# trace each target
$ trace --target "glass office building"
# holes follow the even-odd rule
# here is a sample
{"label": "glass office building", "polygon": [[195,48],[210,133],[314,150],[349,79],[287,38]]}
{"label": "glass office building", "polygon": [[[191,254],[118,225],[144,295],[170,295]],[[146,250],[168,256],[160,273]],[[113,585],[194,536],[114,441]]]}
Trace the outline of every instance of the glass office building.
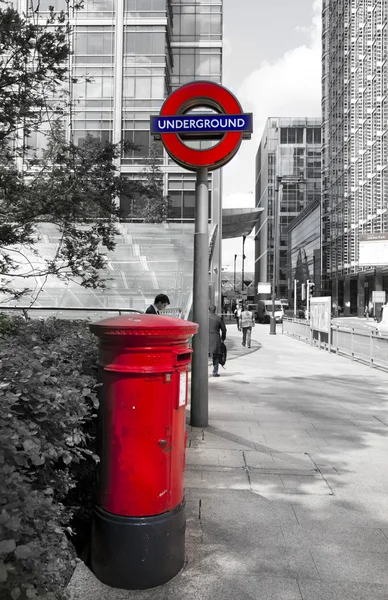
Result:
{"label": "glass office building", "polygon": [[344,306],[345,314],[356,313],[363,315],[364,303],[371,299],[372,290],[388,289],[388,268],[359,267],[359,250],[360,234],[388,233],[388,98],[387,94],[388,76],[388,2],[381,0],[323,0],[322,75],[322,101],[323,113],[322,136],[323,181],[322,212],[324,220],[323,250],[325,286],[336,303]]}
{"label": "glass office building", "polygon": [[[158,113],[167,95],[182,84],[195,80],[208,80],[221,83],[222,61],[222,0],[84,0],[84,6],[70,15],[73,32],[71,38],[73,53],[71,60],[71,73],[78,80],[72,87],[72,112],[69,133],[76,144],[82,142],[87,134],[116,143],[123,139],[131,142],[139,148],[129,151],[120,158],[119,172],[132,176],[141,174],[146,166],[154,140],[150,134],[150,117]],[[192,221],[194,216],[194,191],[195,175],[176,167],[163,151],[159,143],[155,148],[158,160],[165,173],[165,192],[169,193],[172,203],[171,219],[177,222]],[[219,210],[220,172],[210,174],[210,215],[213,219]],[[66,8],[65,0],[32,0],[33,5],[38,5],[43,16],[51,5],[57,10]],[[130,200],[122,198],[122,207],[125,214],[131,214]],[[21,10],[27,10],[27,1],[19,0]]]}
{"label": "glass office building", "polygon": [[[72,112],[68,124],[68,134],[76,144],[82,143],[87,134],[116,143],[123,139],[131,142],[138,147],[122,155],[117,165],[119,172],[127,178],[142,178],[148,165],[151,146],[154,155],[163,172],[164,193],[169,195],[171,203],[170,223],[193,230],[195,195],[195,173],[186,171],[176,165],[165,153],[160,142],[155,144],[150,132],[150,116],[158,114],[166,97],[179,86],[193,80],[208,80],[221,83],[222,63],[222,0],[84,0],[82,9],[70,13],[72,54],[70,64],[71,74],[77,81],[71,87]],[[221,262],[221,171],[209,172],[209,231],[219,231],[213,244],[213,261],[216,266]],[[27,5],[38,6],[43,17],[51,5],[56,10],[66,9],[66,0],[19,0],[18,9],[27,13]],[[137,225],[133,200],[124,196],[120,199],[123,221],[131,221],[132,228]],[[220,271],[212,269],[212,285],[216,295],[220,293]],[[35,132],[30,142],[37,147],[44,145],[45,136]],[[123,237],[130,236],[130,229],[123,223],[118,227]],[[164,234],[169,235],[168,226]]]}
{"label": "glass office building", "polygon": [[314,294],[319,296],[321,291],[321,206],[320,199],[316,198],[293,220],[288,229],[288,263],[289,273],[288,278],[290,282],[288,299],[291,303],[293,300],[294,283],[296,280],[297,302],[298,307],[302,301],[302,285],[304,284],[306,290],[306,283],[308,280],[315,285],[315,290]]}
{"label": "glass office building", "polygon": [[[320,200],[321,192],[321,120],[317,118],[268,118],[256,157],[256,206],[264,209],[261,213],[255,234],[255,283],[273,281],[274,248],[277,248],[277,272],[275,276],[278,298],[287,298],[293,283],[289,280],[288,227],[298,214],[316,200]],[[276,208],[278,206],[278,218],[277,239],[274,245],[274,219]],[[277,182],[280,176],[281,183]],[[298,179],[302,182],[294,181]]]}

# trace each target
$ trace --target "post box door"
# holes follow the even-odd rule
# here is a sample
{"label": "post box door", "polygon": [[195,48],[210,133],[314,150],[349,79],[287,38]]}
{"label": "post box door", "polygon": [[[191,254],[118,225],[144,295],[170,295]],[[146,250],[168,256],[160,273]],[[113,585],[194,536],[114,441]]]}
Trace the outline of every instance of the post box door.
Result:
{"label": "post box door", "polygon": [[104,454],[101,458],[101,471],[103,496],[100,506],[115,514],[134,516],[144,516],[162,513],[171,509],[171,471],[173,412],[173,396],[171,392],[172,378],[168,378],[163,374],[126,374],[106,371],[104,377],[105,401],[101,409],[101,418],[104,422],[104,435],[112,438],[104,440]]}

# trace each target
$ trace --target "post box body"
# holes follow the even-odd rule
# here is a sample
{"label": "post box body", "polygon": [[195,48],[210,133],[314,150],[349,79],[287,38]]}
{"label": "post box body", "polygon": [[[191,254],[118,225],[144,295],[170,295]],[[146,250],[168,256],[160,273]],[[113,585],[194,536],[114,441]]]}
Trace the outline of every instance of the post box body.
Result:
{"label": "post box body", "polygon": [[[101,422],[102,445],[100,478],[97,504],[111,513],[127,516],[145,516],[163,513],[172,509],[182,502],[185,459],[185,419],[188,383],[188,366],[192,351],[185,346],[181,351],[170,346],[160,349],[139,348],[133,349],[125,348],[126,355],[118,357],[127,361],[128,365],[105,364],[103,382],[103,399],[101,403]],[[103,359],[107,358],[110,348],[103,348]]]}
{"label": "post box body", "polygon": [[185,419],[188,390],[188,369],[191,358],[190,338],[198,329],[196,324],[173,318],[147,314],[107,319],[91,326],[91,330],[99,337],[99,357],[101,382],[98,439],[100,461],[91,549],[92,568],[97,576],[108,585],[130,589],[153,587],[167,581],[179,571],[184,561],[184,475],[186,442]]}

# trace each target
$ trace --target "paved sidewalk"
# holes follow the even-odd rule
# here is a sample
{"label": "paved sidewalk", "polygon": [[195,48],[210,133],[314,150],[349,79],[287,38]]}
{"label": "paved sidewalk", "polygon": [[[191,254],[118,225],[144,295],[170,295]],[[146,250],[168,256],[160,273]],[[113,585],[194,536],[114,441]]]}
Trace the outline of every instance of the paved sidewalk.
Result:
{"label": "paved sidewalk", "polygon": [[268,326],[255,326],[251,351],[241,346],[241,335],[234,324],[228,326],[229,357],[220,378],[209,378],[209,427],[204,430],[189,428],[189,446],[187,450],[186,493],[188,511],[187,534],[187,563],[183,571],[169,584],[149,591],[133,592],[108,588],[97,581],[83,563],[77,567],[69,587],[74,600],[388,600],[388,374],[314,348],[282,335],[270,336]]}

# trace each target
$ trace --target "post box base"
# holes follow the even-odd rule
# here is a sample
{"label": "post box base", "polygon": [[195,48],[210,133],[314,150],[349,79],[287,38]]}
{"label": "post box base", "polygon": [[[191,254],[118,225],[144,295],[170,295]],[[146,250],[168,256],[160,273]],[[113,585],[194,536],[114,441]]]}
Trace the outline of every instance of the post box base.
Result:
{"label": "post box base", "polygon": [[129,517],[115,515],[95,506],[92,528],[91,551],[90,561],[92,571],[101,582],[111,587],[132,590],[148,589],[166,583],[176,575],[183,567],[185,556],[185,532],[186,524],[185,501],[173,510],[162,514],[144,517]]}

